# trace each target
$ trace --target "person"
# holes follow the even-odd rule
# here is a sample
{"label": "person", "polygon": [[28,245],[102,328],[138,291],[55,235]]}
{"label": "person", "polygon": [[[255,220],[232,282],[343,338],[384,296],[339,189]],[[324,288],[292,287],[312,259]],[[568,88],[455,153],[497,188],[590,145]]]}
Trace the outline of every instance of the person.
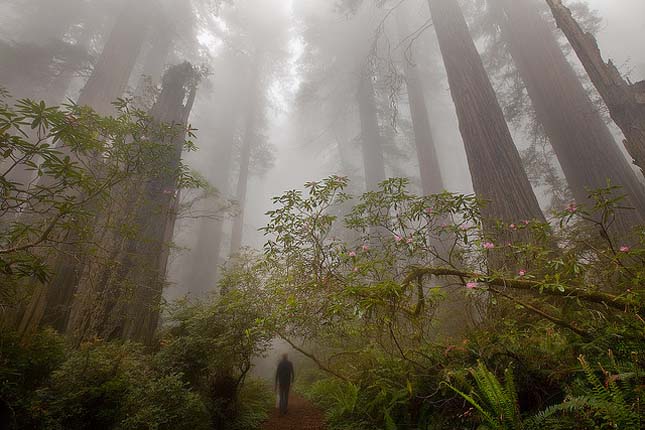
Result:
{"label": "person", "polygon": [[277,368],[275,382],[275,390],[279,390],[279,404],[280,414],[284,415],[287,413],[290,388],[295,376],[293,365],[288,359],[288,354],[282,354],[282,359],[279,363]]}

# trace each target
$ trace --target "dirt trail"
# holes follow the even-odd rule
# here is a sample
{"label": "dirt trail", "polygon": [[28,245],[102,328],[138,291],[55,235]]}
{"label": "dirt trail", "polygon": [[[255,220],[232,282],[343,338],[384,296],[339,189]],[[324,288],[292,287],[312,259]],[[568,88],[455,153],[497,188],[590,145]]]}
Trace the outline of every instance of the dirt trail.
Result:
{"label": "dirt trail", "polygon": [[322,412],[309,402],[301,397],[292,394],[289,403],[289,410],[286,416],[279,416],[278,410],[273,410],[268,420],[262,425],[262,430],[325,430],[324,418]]}

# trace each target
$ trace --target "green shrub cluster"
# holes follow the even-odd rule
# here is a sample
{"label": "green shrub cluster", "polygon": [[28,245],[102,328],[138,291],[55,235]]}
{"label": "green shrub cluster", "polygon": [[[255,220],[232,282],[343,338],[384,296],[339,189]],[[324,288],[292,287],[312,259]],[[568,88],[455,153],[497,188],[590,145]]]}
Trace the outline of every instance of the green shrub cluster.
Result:
{"label": "green shrub cluster", "polygon": [[264,303],[264,323],[308,356],[320,370],[317,377],[301,378],[304,393],[326,410],[331,429],[603,429],[639,429],[643,427],[642,395],[645,384],[643,302],[645,295],[645,231],[638,225],[627,235],[615,230],[616,215],[625,210],[613,187],[592,192],[589,208],[572,204],[553,214],[548,223],[540,220],[484,221],[479,210],[484,203],[471,196],[447,193],[420,197],[408,192],[406,179],[391,179],[382,183],[379,190],[354,197],[345,193],[347,178],[332,177],[306,184],[306,192],[294,190],[275,198],[265,231],[269,237],[263,255],[256,256],[256,262],[227,272],[224,279],[232,285],[251,278],[260,286],[253,291],[255,300]]}
{"label": "green shrub cluster", "polygon": [[273,400],[268,386],[253,380],[245,381],[252,357],[260,353],[264,344],[261,334],[252,335],[253,308],[247,306],[241,311],[242,301],[232,299],[234,292],[205,303],[179,303],[168,318],[169,326],[162,331],[159,346],[153,350],[146,350],[143,346],[128,342],[106,342],[97,340],[72,347],[67,345],[65,339],[52,330],[44,330],[26,339],[4,329],[0,338],[0,394],[2,410],[2,422],[15,429],[151,429],[196,430],[213,428],[236,430],[256,428],[265,418]]}

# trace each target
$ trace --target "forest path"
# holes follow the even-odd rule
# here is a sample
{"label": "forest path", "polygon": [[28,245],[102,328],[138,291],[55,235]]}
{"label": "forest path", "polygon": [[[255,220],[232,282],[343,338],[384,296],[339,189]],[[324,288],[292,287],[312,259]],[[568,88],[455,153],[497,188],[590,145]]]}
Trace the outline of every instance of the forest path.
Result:
{"label": "forest path", "polygon": [[286,416],[280,416],[278,410],[274,409],[271,414],[269,419],[262,425],[262,430],[326,430],[323,413],[310,402],[295,394],[291,394],[289,401],[289,410]]}

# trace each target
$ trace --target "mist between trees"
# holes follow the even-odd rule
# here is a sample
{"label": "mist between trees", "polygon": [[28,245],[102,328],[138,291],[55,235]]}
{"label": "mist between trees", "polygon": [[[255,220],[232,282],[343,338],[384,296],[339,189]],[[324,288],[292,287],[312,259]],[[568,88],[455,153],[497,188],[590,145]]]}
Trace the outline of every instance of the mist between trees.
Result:
{"label": "mist between trees", "polygon": [[599,0],[56,0],[5,0],[0,3],[0,417],[1,428],[84,429],[234,429],[291,428],[272,415],[274,363],[281,352],[290,352],[297,367],[295,414],[321,429],[425,429],[642,428],[645,249],[645,59],[637,42],[645,36],[645,3]]}

